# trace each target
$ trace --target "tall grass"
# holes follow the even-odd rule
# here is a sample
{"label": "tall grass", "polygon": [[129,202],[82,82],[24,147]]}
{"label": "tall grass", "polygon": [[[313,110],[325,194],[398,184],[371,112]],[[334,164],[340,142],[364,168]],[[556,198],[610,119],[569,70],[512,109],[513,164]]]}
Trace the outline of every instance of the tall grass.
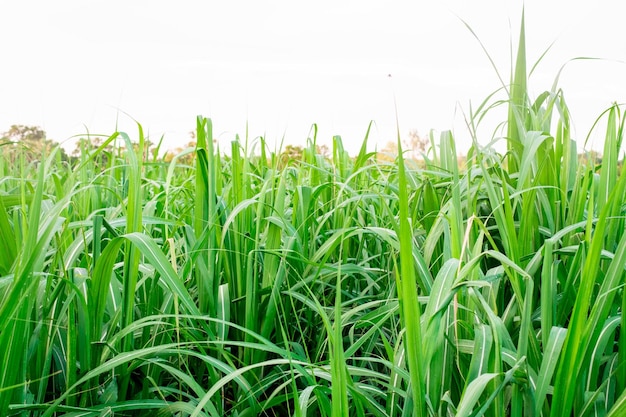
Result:
{"label": "tall grass", "polygon": [[[318,153],[315,128],[300,158],[290,159],[269,149],[263,138],[234,140],[228,156],[214,146],[211,119],[197,118],[197,145],[167,162],[149,156],[140,125],[136,145],[126,133],[117,133],[69,164],[56,154],[0,160],[0,415],[69,416],[136,415],[221,416],[559,416],[624,415],[626,379],[624,322],[626,246],[626,175],[619,162],[625,120],[620,106],[613,106],[597,120],[606,137],[602,162],[579,157],[564,96],[556,87],[533,100],[528,93],[523,26],[506,100],[491,102],[493,95],[471,114],[469,129],[475,140],[464,165],[459,166],[452,132],[444,132],[434,142],[423,167],[400,155],[388,163],[367,151],[368,129],[359,155],[350,158],[337,135],[330,156]],[[496,105],[509,105],[504,156],[479,142],[478,122]]]}

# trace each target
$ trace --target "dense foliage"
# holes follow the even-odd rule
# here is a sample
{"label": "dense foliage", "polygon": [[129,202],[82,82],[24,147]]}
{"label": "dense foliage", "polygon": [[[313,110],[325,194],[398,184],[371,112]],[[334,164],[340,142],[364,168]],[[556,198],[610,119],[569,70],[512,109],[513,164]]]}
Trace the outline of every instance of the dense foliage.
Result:
{"label": "dense foliage", "polygon": [[[569,113],[560,90],[548,91],[532,102],[525,89],[526,69],[522,34],[517,64],[509,92],[508,149],[504,156],[475,142],[463,167],[458,164],[453,135],[445,131],[433,144],[423,165],[410,160],[381,161],[367,150],[367,137],[358,156],[350,157],[336,136],[330,157],[318,153],[314,134],[300,157],[288,160],[269,151],[262,138],[249,144],[235,140],[227,156],[213,148],[211,120],[198,117],[195,148],[186,149],[168,163],[144,151],[147,143],[139,126],[136,145],[126,133],[117,133],[71,162],[55,151],[30,159],[27,148],[12,150],[12,159],[0,160],[0,415],[81,416],[117,415],[270,416],[556,416],[625,415],[626,339],[624,332],[626,241],[626,173],[617,169],[625,122],[619,106],[611,107],[600,120],[607,129],[603,160],[581,159],[570,135]],[[487,101],[470,116],[478,122],[493,104]]]}

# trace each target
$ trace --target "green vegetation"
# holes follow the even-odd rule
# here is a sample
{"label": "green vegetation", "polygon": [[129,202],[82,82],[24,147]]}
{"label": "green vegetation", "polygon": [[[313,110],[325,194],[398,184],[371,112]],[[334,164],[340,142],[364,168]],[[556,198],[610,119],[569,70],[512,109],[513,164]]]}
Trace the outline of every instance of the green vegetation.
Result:
{"label": "green vegetation", "polygon": [[[234,140],[227,157],[214,148],[211,120],[198,117],[195,147],[184,150],[168,162],[154,156],[139,125],[136,143],[119,131],[69,161],[55,148],[42,147],[35,159],[31,148],[5,145],[12,155],[0,161],[0,415],[69,416],[149,415],[168,416],[564,416],[626,415],[625,265],[626,261],[626,173],[618,167],[625,119],[619,106],[610,107],[597,124],[605,127],[606,141],[602,159],[579,158],[562,92],[555,88],[532,100],[527,93],[523,30],[508,101],[486,101],[471,113],[468,125],[475,142],[460,168],[452,134],[444,131],[419,165],[409,158],[386,162],[367,152],[367,136],[359,154],[351,159],[338,136],[328,157],[319,152],[314,133],[296,159],[270,152],[262,137],[252,143]],[[475,125],[495,105],[508,105],[506,155],[479,145]]]}

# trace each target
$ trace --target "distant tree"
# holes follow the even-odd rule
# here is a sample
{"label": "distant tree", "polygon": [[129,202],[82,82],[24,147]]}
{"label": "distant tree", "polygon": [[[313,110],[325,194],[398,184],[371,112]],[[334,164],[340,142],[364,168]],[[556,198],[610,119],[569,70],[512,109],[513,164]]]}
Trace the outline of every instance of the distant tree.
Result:
{"label": "distant tree", "polygon": [[425,152],[429,143],[428,139],[421,137],[418,133],[416,129],[410,130],[407,139],[403,140],[403,144],[410,153],[412,159],[421,159],[421,155]]}
{"label": "distant tree", "polygon": [[40,128],[36,126],[16,125],[12,125],[8,131],[3,134],[3,139],[9,140],[13,142],[37,142],[46,141],[46,135],[45,131]]}
{"label": "distant tree", "polygon": [[[82,154],[91,152],[101,146],[103,142],[103,138],[98,136],[90,136],[88,137],[82,137],[77,140],[74,148],[71,154],[74,157],[80,157]],[[114,148],[110,145],[104,150],[110,151]]]}
{"label": "distant tree", "polygon": [[[168,149],[163,156],[163,160],[166,162],[171,162],[176,155],[178,155],[186,149],[191,148],[196,148],[197,144],[196,135],[196,131],[189,131],[189,136],[191,140],[184,147],[180,146],[173,149]],[[193,152],[178,158],[178,163],[186,164],[190,165],[194,163],[196,154]],[[217,144],[217,140],[215,137],[213,140],[213,144]]]}
{"label": "distant tree", "polygon": [[95,155],[95,151],[100,148],[104,141],[104,137],[93,135],[95,136],[82,137],[78,139],[71,154],[71,159],[74,163],[82,161],[85,158],[91,158],[96,166],[103,168],[109,165],[109,161],[114,157],[114,146],[111,144],[106,145],[99,154]]}
{"label": "distant tree", "polygon": [[[410,130],[406,139],[402,140],[402,146],[405,153],[405,158],[408,158],[416,160],[422,160],[422,155],[426,150],[429,143],[428,139],[421,137],[415,129]],[[388,141],[380,151],[377,156],[379,160],[394,161],[398,154],[398,147],[396,141]]]}
{"label": "distant tree", "polygon": [[[139,142],[131,142],[133,150],[137,156],[141,156],[145,162],[155,157],[157,151],[156,146],[153,142],[146,138],[144,141],[144,148],[142,149],[139,148]],[[126,145],[122,145],[117,148],[123,153],[126,149]]]}
{"label": "distant tree", "polygon": [[594,150],[590,150],[592,151],[587,151],[578,154],[578,159],[579,163],[584,164],[586,164],[601,165],[602,161],[602,155],[598,152]]}
{"label": "distant tree", "polygon": [[316,150],[317,154],[321,155],[326,158],[330,158],[331,153],[328,145],[324,144],[320,145],[316,145]]}
{"label": "distant tree", "polygon": [[[12,125],[8,131],[4,132],[0,138],[1,147],[0,148],[0,154],[6,158],[15,158],[20,151],[24,151],[28,162],[40,159],[44,151],[46,155],[50,154],[53,149],[59,146],[57,142],[48,139],[44,130],[37,126],[17,125]],[[63,160],[69,159],[62,147],[59,151]]]}
{"label": "distant tree", "polygon": [[[184,147],[177,147],[172,150],[167,150],[162,159],[166,162],[171,162],[175,156],[179,154],[188,148],[196,148],[197,144],[195,137],[195,133],[191,133],[192,140]],[[186,164],[191,165],[195,160],[195,152],[193,152],[178,158],[178,163]]]}
{"label": "distant tree", "polygon": [[286,166],[293,162],[301,162],[303,158],[304,149],[300,146],[290,145],[286,145],[282,151],[280,155],[279,160],[281,166]]}
{"label": "distant tree", "polygon": [[393,141],[388,141],[383,147],[383,148],[378,151],[376,156],[377,160],[381,161],[394,162],[398,154],[398,150],[397,143]]}

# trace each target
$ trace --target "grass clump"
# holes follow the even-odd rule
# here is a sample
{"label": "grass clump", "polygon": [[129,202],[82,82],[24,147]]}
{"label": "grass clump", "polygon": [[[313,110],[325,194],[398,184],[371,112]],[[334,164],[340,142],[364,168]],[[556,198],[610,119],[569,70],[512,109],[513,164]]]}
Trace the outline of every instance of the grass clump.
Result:
{"label": "grass clump", "polygon": [[[613,106],[605,113],[606,139],[602,161],[579,159],[562,91],[548,91],[532,102],[527,92],[523,30],[510,88],[506,155],[474,142],[463,168],[458,165],[453,134],[445,131],[421,168],[400,156],[393,162],[378,161],[367,149],[367,136],[357,157],[349,157],[339,137],[335,137],[330,158],[318,153],[314,134],[298,161],[270,152],[262,137],[251,147],[235,139],[228,157],[214,148],[211,119],[197,119],[197,146],[166,162],[150,156],[140,125],[136,146],[125,133],[115,133],[95,149],[72,161],[59,157],[58,150],[33,159],[24,151],[12,154],[14,163],[0,162],[0,415],[52,415],[306,416],[557,416],[624,415],[625,405],[624,266],[626,262],[626,174],[618,169],[624,122],[621,107]],[[470,117],[478,121],[490,105],[486,102]]]}

